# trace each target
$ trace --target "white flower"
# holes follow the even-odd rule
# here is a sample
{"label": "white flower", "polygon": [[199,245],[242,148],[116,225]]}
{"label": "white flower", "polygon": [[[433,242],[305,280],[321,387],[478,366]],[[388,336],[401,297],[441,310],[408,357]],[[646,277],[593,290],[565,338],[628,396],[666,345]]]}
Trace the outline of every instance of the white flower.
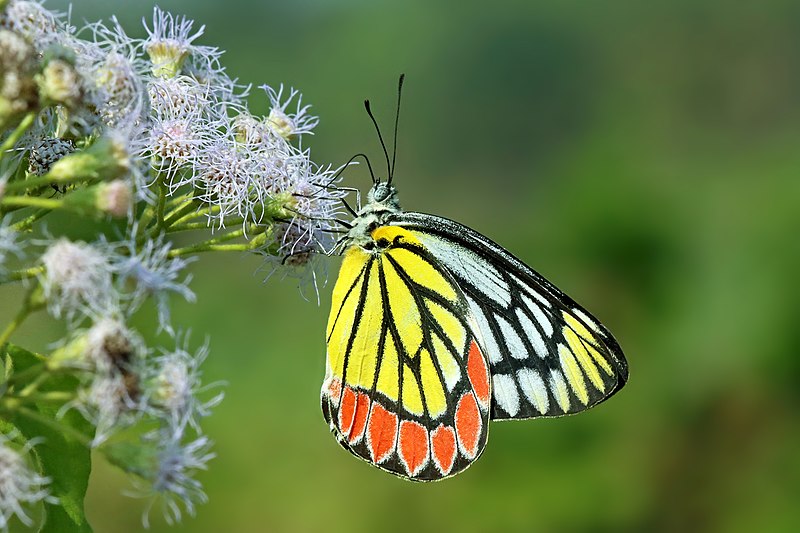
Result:
{"label": "white flower", "polygon": [[106,256],[98,249],[86,243],[69,241],[63,238],[50,245],[41,258],[46,271],[40,278],[49,310],[56,317],[65,316],[71,323],[77,314],[103,316],[110,313],[117,308],[118,297],[112,283],[111,269]]}
{"label": "white flower", "polygon": [[58,30],[63,28],[62,16],[47,10],[42,6],[42,2],[17,0],[11,0],[4,12],[0,12],[0,26],[7,28],[23,36],[41,52],[51,44],[59,40]]}
{"label": "white flower", "polygon": [[[172,245],[161,237],[154,240],[149,239],[137,246],[136,239],[132,239],[104,244],[110,267],[117,276],[119,289],[126,299],[129,312],[136,312],[149,296],[155,298],[158,311],[159,326],[172,335],[173,331],[170,321],[169,298],[172,293],[182,296],[187,302],[195,302],[195,295],[188,286],[191,280],[191,275],[183,276],[183,272],[192,259],[173,258],[168,257]],[[137,234],[136,225],[129,232],[133,236]],[[131,282],[133,282],[133,290],[127,289]]]}
{"label": "white flower", "polygon": [[7,435],[0,434],[0,530],[8,531],[9,523],[15,515],[25,525],[29,527],[33,525],[33,520],[26,513],[24,507],[33,505],[41,501],[56,503],[56,499],[50,496],[46,486],[50,483],[50,479],[35,472],[29,465],[27,456],[33,446],[42,440],[38,439],[29,440],[21,450],[16,450],[10,446],[15,434]]}
{"label": "white flower", "polygon": [[208,499],[199,481],[194,478],[198,471],[207,470],[207,463],[217,455],[211,449],[213,444],[206,436],[199,436],[189,442],[184,442],[185,438],[184,434],[185,426],[163,428],[161,431],[150,434],[149,438],[159,443],[156,466],[150,476],[150,487],[140,486],[139,495],[152,498],[143,515],[143,525],[149,528],[149,512],[156,501],[160,501],[163,514],[168,524],[180,522],[184,511],[192,517],[195,513],[195,504],[207,503]]}
{"label": "white flower", "polygon": [[[264,85],[260,86],[267,94],[270,100],[271,108],[267,122],[278,134],[286,139],[290,139],[296,136],[312,132],[313,128],[319,123],[318,117],[306,114],[311,105],[302,106],[302,95],[295,89],[290,89],[289,94],[285,101],[281,102],[284,89],[282,84],[277,92],[271,86]],[[296,110],[292,113],[287,113],[286,109],[295,97],[297,97]]]}
{"label": "white flower", "polygon": [[[0,220],[0,277],[5,273],[4,263],[12,254],[18,258],[22,256],[22,251],[20,243],[18,241],[18,235],[11,225],[11,217],[5,217]],[[0,190],[4,183],[0,182]],[[0,198],[2,198],[2,191],[0,191]]]}
{"label": "white flower", "polygon": [[199,432],[199,420],[211,414],[211,409],[220,403],[225,395],[221,392],[204,402],[197,396],[221,384],[215,383],[202,385],[200,366],[208,355],[208,348],[205,344],[195,355],[180,346],[169,352],[163,352],[160,356],[150,359],[143,376],[143,401],[147,403],[149,411],[157,416],[168,419],[172,427],[186,422]]}

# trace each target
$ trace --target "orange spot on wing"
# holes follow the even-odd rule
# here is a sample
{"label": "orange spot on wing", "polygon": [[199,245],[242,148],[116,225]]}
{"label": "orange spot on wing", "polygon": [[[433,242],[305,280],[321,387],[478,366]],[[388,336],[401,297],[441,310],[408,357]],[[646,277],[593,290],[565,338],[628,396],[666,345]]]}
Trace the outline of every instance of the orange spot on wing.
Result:
{"label": "orange spot on wing", "polygon": [[352,427],[349,434],[349,440],[351,444],[359,440],[363,435],[366,425],[370,402],[369,397],[363,393],[358,393],[355,408],[355,412]]}
{"label": "orange spot on wing", "polygon": [[489,403],[489,374],[487,366],[483,356],[474,339],[470,343],[467,361],[467,369],[469,378],[478,400],[483,408],[487,410]]}
{"label": "orange spot on wing", "polygon": [[397,433],[398,419],[396,415],[390,412],[377,402],[373,402],[371,412],[367,426],[368,442],[368,446],[373,462],[379,463],[386,459],[394,449]]}
{"label": "orange spot on wing", "polygon": [[344,435],[348,435],[352,426],[355,412],[356,400],[356,394],[351,387],[345,387],[342,396],[341,404],[339,410],[339,428],[343,436]]}
{"label": "orange spot on wing", "polygon": [[456,429],[458,440],[462,450],[468,458],[474,458],[478,450],[478,444],[481,431],[481,419],[477,403],[472,393],[465,393],[459,401],[456,409],[455,420]]}
{"label": "orange spot on wing", "polygon": [[329,384],[328,389],[328,394],[331,401],[334,405],[338,405],[340,400],[341,390],[341,381],[338,379],[332,379]]}
{"label": "orange spot on wing", "polygon": [[455,432],[452,427],[441,425],[431,433],[432,449],[432,456],[437,467],[443,475],[447,475],[451,470],[453,466],[456,454],[456,439]]}
{"label": "orange spot on wing", "polygon": [[399,446],[399,452],[400,456],[404,462],[409,476],[413,476],[417,474],[428,461],[428,453],[429,449],[428,440],[428,433],[422,425],[413,421],[405,420],[400,423]]}

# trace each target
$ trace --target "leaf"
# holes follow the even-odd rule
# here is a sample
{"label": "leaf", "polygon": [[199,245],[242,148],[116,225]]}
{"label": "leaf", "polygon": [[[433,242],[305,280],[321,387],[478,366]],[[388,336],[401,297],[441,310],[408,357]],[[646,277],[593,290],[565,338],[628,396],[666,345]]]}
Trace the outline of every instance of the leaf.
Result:
{"label": "leaf", "polygon": [[[91,468],[91,450],[84,442],[92,438],[94,427],[78,413],[71,410],[60,419],[56,418],[58,406],[42,404],[26,407],[32,414],[28,417],[22,412],[15,412],[12,422],[28,440],[40,437],[44,440],[32,448],[38,459],[41,474],[52,479],[49,487],[51,494],[59,499],[57,504],[45,503],[45,520],[40,532],[45,533],[92,533],[84,512],[84,500]],[[18,346],[7,344],[5,357],[8,371],[10,366],[16,374],[43,361],[43,356],[32,353]],[[40,391],[75,391],[79,383],[75,376],[60,374],[54,376],[41,386]],[[57,428],[56,424],[70,427],[85,436],[85,440]]]}

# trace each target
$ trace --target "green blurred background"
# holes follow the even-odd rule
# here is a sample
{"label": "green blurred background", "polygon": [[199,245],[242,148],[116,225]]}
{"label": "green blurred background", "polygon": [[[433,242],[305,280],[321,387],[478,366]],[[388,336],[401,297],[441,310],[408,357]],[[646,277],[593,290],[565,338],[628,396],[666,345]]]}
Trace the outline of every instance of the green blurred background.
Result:
{"label": "green blurred background", "polygon": [[[317,163],[339,163],[365,149],[380,169],[381,153],[361,101],[368,96],[386,129],[391,125],[397,75],[407,73],[396,176],[404,207],[454,218],[497,240],[591,310],[613,331],[630,361],[629,385],[609,403],[578,417],[492,425],[490,442],[481,460],[462,475],[442,483],[421,486],[396,479],[354,459],[336,444],[322,419],[318,400],[325,355],[324,332],[331,286],[322,289],[322,306],[302,299],[293,280],[261,282],[256,257],[208,256],[193,265],[198,304],[175,303],[175,321],[191,326],[196,342],[209,335],[212,353],[205,366],[206,381],[227,380],[227,398],[205,425],[219,455],[201,477],[211,501],[174,529],[157,517],[151,531],[554,531],[609,530],[792,531],[800,524],[800,394],[800,301],[797,280],[800,263],[800,9],[798,2],[638,1],[445,2],[441,1],[160,1],[161,7],[208,25],[201,42],[228,50],[223,61],[233,76],[250,83],[289,84],[301,89],[322,120],[309,144]],[[88,514],[98,533],[139,531],[143,502],[119,495],[129,480],[100,460],[94,470],[88,497]],[[136,36],[155,2],[90,1],[74,2],[73,22],[116,16]],[[347,185],[368,187],[365,173],[349,173]],[[43,332],[29,326],[17,340],[40,338]],[[254,111],[266,112],[266,99],[256,92]],[[52,2],[47,7],[65,9],[66,2]]]}

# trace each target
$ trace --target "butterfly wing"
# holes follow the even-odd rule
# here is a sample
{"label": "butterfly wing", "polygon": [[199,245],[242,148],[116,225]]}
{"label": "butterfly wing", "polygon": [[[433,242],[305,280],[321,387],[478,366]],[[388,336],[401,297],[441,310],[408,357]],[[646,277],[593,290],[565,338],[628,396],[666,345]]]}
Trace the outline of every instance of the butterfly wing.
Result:
{"label": "butterfly wing", "polygon": [[623,387],[628,377],[627,363],[618,344],[609,331],[584,309],[540,275],[497,244],[471,229],[445,218],[419,213],[402,213],[391,223],[409,231],[446,269],[461,289],[478,326],[475,334],[490,364],[492,379],[492,419],[520,419],[545,416],[558,416],[580,412],[605,400]]}
{"label": "butterfly wing", "polygon": [[375,242],[385,243],[382,250],[370,252],[354,245],[346,251],[334,291],[327,332],[327,365],[321,395],[323,413],[339,443],[358,457],[401,477],[417,481],[435,480],[454,475],[465,468],[481,454],[487,440],[490,400],[490,380],[487,362],[473,333],[476,328],[468,302],[450,273],[408,232],[400,228],[384,226],[372,232]]}

